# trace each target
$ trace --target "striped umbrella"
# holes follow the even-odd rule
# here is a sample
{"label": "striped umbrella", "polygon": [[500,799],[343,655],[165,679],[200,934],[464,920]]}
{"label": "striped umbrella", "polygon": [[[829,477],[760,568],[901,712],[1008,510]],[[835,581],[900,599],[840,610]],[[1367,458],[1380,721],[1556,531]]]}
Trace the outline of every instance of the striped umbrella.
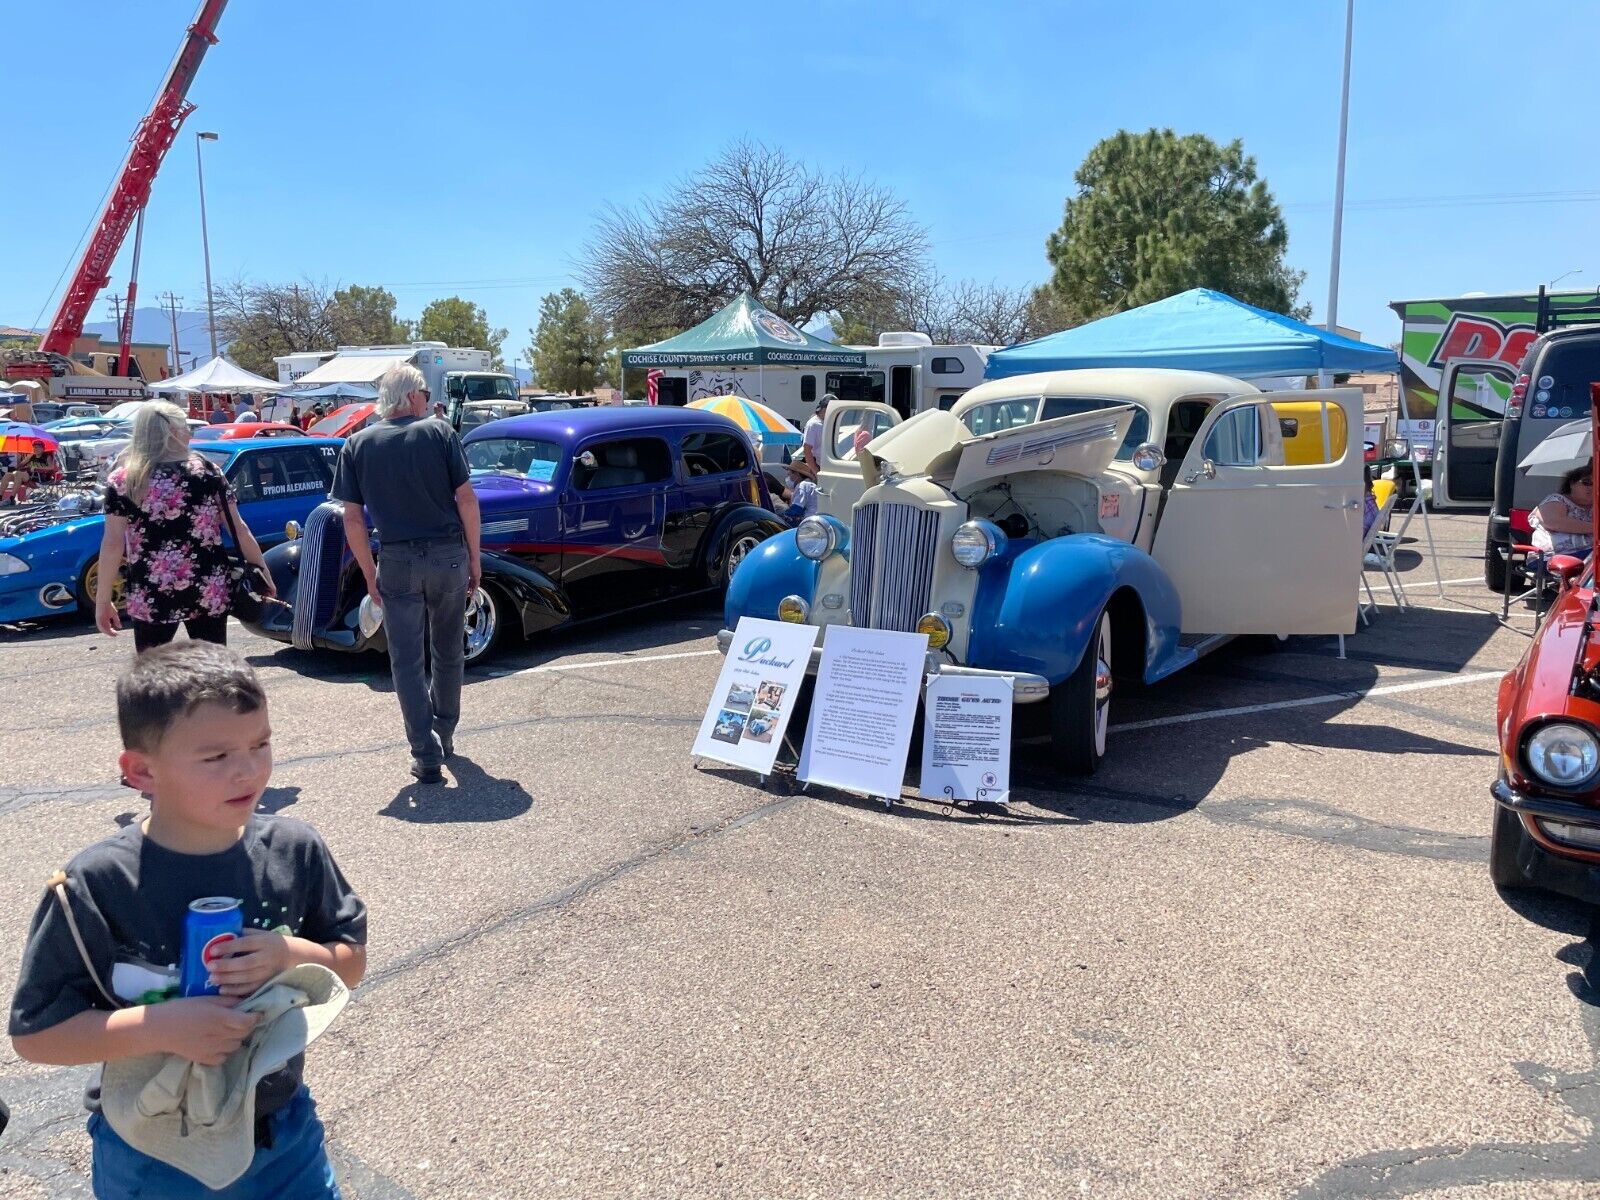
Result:
{"label": "striped umbrella", "polygon": [[0,423],[0,453],[25,454],[33,452],[35,443],[43,443],[44,450],[52,452],[60,448],[58,440],[49,432],[35,425],[22,422],[8,421]]}
{"label": "striped umbrella", "polygon": [[737,396],[725,396],[706,398],[690,402],[687,407],[700,409],[726,416],[766,445],[800,445],[803,439],[801,433],[777,411],[763,404]]}

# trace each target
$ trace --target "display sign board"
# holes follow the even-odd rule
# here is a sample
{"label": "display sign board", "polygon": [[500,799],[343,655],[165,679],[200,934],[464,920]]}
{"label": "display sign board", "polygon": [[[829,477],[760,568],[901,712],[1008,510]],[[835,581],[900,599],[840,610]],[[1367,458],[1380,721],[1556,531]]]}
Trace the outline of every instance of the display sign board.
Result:
{"label": "display sign board", "polygon": [[900,795],[927,650],[926,635],[832,625],[827,627],[808,728],[797,771],[798,779],[876,797],[893,798]]}
{"label": "display sign board", "polygon": [[1004,677],[963,677],[948,675],[929,675],[924,695],[925,717],[920,794],[931,799],[976,801],[1003,804],[1008,803],[1012,705],[1012,681]]}
{"label": "display sign board", "polygon": [[750,769],[763,776],[771,772],[808,665],[819,628],[745,617],[739,622],[693,748],[694,755]]}

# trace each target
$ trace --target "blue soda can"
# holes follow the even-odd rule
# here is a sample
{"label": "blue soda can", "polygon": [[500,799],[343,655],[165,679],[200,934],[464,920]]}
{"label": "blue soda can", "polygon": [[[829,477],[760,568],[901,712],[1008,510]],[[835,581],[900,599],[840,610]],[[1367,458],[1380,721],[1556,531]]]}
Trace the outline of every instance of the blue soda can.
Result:
{"label": "blue soda can", "polygon": [[227,897],[208,897],[191,902],[186,913],[181,961],[180,987],[183,998],[219,994],[219,989],[210,982],[209,964],[217,947],[239,935],[243,927],[241,900]]}

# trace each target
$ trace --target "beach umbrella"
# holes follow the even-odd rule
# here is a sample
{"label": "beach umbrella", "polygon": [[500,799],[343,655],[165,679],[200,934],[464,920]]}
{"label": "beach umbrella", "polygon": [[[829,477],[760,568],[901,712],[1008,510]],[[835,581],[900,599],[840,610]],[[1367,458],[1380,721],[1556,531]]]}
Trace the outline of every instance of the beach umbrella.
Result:
{"label": "beach umbrella", "polygon": [[761,403],[737,396],[714,396],[690,402],[687,407],[699,409],[727,417],[761,442],[772,445],[800,445],[803,439],[801,434],[791,423],[775,410]]}
{"label": "beach umbrella", "polygon": [[1518,463],[1518,467],[1526,471],[1527,475],[1560,476],[1589,463],[1593,456],[1591,419],[1586,417],[1559,426]]}
{"label": "beach umbrella", "polygon": [[0,424],[0,453],[24,454],[31,453],[36,442],[41,442],[46,450],[53,452],[59,449],[59,442],[51,433],[35,425],[22,422],[8,421]]}

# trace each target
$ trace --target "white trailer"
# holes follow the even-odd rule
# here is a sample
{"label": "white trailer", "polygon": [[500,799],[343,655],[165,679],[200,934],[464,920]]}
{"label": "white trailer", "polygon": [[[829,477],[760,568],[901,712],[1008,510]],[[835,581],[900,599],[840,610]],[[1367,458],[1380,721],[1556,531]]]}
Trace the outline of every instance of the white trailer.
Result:
{"label": "white trailer", "polygon": [[780,366],[776,365],[663,369],[656,384],[659,404],[680,404],[713,396],[731,394],[763,402],[802,427],[823,394],[832,393],[842,401],[872,401],[891,405],[904,419],[930,408],[949,408],[959,396],[982,381],[988,355],[995,347],[971,345],[936,345],[924,334],[909,332],[881,333],[877,346],[840,346],[841,350],[860,350],[866,358],[863,367],[837,367],[817,365]]}
{"label": "white trailer", "polygon": [[296,384],[303,389],[342,383],[375,386],[382,375],[395,365],[407,362],[421,370],[433,401],[444,404],[453,421],[463,404],[475,401],[516,401],[519,390],[512,375],[491,369],[493,354],[484,349],[451,347],[435,340],[405,344],[369,346],[343,346],[331,351],[305,352],[275,357],[280,382]]}

